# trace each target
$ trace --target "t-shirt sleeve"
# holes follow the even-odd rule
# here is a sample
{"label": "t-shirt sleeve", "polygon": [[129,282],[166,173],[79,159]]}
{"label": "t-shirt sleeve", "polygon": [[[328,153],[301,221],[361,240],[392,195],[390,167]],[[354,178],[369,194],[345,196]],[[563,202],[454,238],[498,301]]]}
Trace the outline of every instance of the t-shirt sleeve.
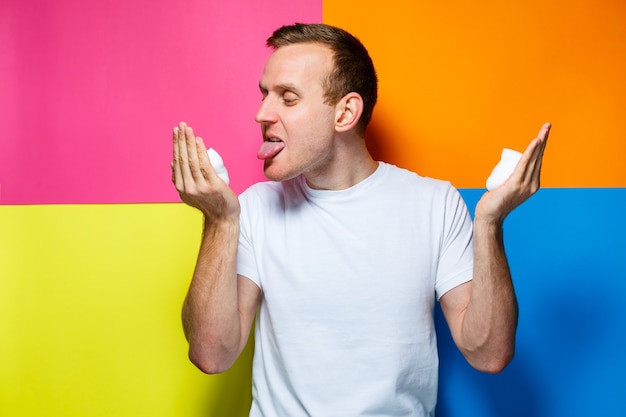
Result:
{"label": "t-shirt sleeve", "polygon": [[250,191],[242,193],[239,198],[241,207],[240,222],[240,232],[238,245],[237,262],[237,274],[248,278],[261,288],[261,285],[253,249],[252,233],[251,232],[252,222],[250,216],[250,208],[251,204]]}
{"label": "t-shirt sleeve", "polygon": [[437,301],[447,292],[455,287],[471,280],[473,273],[473,225],[468,209],[458,190],[450,185],[445,197],[443,236],[435,286]]}

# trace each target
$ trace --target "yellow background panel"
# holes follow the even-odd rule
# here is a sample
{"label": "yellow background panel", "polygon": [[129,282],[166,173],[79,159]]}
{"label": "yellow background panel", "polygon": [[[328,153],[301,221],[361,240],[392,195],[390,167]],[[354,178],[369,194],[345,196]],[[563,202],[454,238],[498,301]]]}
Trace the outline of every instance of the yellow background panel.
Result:
{"label": "yellow background panel", "polygon": [[626,187],[626,172],[622,162],[626,157],[626,23],[626,2],[618,0],[606,1],[546,2],[542,0],[488,1],[400,1],[324,0],[323,21],[345,28],[360,38],[370,51],[380,78],[380,99],[369,134],[373,153],[378,157],[426,175],[450,180],[459,188],[482,188],[503,147],[523,151],[543,123],[549,120],[554,125],[544,162],[542,185],[549,187]]}
{"label": "yellow background panel", "polygon": [[139,205],[0,206],[0,416],[60,416],[69,417],[152,416],[246,416],[250,402],[250,346],[234,367],[224,375],[206,376],[190,364],[180,322],[180,310],[193,268],[200,238],[201,216],[195,211],[181,204]]}

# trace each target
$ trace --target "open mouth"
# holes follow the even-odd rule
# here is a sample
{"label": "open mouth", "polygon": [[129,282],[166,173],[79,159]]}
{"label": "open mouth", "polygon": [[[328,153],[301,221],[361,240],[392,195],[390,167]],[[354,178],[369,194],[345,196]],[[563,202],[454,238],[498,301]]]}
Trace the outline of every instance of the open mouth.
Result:
{"label": "open mouth", "polygon": [[273,138],[267,138],[261,145],[258,151],[257,155],[258,159],[265,160],[270,159],[274,157],[285,147],[285,143],[279,139]]}

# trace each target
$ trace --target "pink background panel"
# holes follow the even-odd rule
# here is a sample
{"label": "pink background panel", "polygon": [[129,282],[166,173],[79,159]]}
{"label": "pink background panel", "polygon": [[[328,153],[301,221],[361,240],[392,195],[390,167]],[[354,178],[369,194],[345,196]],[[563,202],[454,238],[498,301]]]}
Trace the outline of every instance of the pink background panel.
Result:
{"label": "pink background panel", "polygon": [[187,121],[204,140],[221,153],[230,172],[231,185],[237,193],[262,177],[262,165],[256,158],[256,150],[261,141],[254,115],[260,102],[258,82],[268,50],[264,42],[274,29],[289,22],[321,22],[322,1],[294,0],[230,1],[176,0],[90,0],[3,0],[0,7],[0,204],[60,204],[165,202],[180,201],[171,183],[171,128],[182,120]]}

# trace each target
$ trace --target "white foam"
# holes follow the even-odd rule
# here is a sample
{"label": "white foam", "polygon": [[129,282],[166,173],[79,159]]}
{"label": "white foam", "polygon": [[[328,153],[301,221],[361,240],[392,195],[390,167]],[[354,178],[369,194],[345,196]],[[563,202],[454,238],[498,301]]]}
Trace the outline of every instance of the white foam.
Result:
{"label": "white foam", "polygon": [[211,164],[215,170],[218,176],[229,186],[229,178],[228,173],[224,164],[222,157],[213,148],[209,148],[207,151]]}
{"label": "white foam", "polygon": [[486,186],[489,191],[501,185],[510,177],[514,170],[522,155],[520,152],[510,149],[504,148],[502,152],[500,161],[498,163],[494,168],[491,174],[486,181]]}

